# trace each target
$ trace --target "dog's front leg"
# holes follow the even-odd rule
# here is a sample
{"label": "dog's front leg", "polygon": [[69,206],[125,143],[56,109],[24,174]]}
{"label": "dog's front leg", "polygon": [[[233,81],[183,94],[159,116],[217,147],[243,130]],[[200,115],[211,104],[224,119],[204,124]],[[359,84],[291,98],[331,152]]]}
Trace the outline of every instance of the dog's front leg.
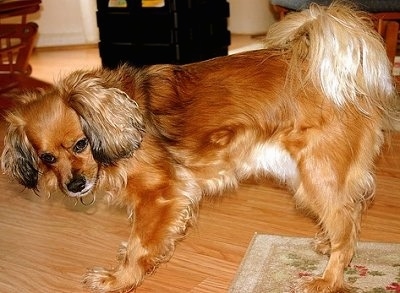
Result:
{"label": "dog's front leg", "polygon": [[134,218],[131,235],[128,242],[123,243],[120,249],[118,257],[119,263],[116,268],[109,270],[102,268],[95,268],[89,271],[85,277],[84,282],[87,287],[96,292],[129,292],[140,285],[146,275],[151,274],[160,264],[169,260],[173,253],[177,241],[183,238],[186,233],[187,228],[191,225],[193,218],[193,207],[190,201],[184,196],[172,196],[165,190],[153,192],[148,195],[141,196],[141,200],[135,205],[134,212]]}

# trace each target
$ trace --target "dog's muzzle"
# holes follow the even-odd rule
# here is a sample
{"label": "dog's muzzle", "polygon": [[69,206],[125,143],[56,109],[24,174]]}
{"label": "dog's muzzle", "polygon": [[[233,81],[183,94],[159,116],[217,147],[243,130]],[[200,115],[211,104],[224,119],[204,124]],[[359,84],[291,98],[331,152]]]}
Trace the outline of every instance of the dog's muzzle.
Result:
{"label": "dog's muzzle", "polygon": [[72,179],[67,185],[68,192],[69,191],[73,193],[78,193],[85,189],[86,184],[86,180],[85,177],[81,176],[79,176],[77,177]]}
{"label": "dog's muzzle", "polygon": [[89,193],[93,186],[93,184],[88,181],[85,176],[79,175],[78,176],[74,176],[70,181],[70,182],[66,184],[66,188],[68,192],[68,195],[72,197],[80,197],[84,196],[88,193]]}

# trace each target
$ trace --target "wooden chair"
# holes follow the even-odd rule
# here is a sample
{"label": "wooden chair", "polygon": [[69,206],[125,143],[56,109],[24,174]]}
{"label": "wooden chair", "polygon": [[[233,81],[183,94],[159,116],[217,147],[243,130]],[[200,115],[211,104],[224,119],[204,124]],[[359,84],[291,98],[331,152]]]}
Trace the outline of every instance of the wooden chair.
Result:
{"label": "wooden chair", "polygon": [[[38,24],[31,22],[27,22],[27,16],[39,10],[40,6],[41,0],[4,0],[0,2],[0,93],[3,99],[5,93],[17,88],[45,87],[49,84],[30,77],[32,69],[29,64],[29,60],[33,50],[38,31]],[[19,18],[20,22],[17,22]]]}
{"label": "wooden chair", "polygon": [[371,15],[376,20],[376,27],[378,31],[384,39],[386,45],[386,49],[389,59],[393,64],[395,58],[398,46],[399,36],[399,32],[400,12],[383,12],[379,13],[375,13]]}

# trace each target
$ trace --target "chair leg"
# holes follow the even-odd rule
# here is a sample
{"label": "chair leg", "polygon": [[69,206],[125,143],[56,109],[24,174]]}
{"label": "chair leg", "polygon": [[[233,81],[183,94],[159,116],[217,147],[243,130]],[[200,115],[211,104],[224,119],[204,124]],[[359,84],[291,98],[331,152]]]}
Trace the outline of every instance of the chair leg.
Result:
{"label": "chair leg", "polygon": [[394,60],[396,55],[399,29],[399,23],[395,21],[389,21],[387,24],[384,39],[385,39],[386,49],[389,60],[394,64]]}

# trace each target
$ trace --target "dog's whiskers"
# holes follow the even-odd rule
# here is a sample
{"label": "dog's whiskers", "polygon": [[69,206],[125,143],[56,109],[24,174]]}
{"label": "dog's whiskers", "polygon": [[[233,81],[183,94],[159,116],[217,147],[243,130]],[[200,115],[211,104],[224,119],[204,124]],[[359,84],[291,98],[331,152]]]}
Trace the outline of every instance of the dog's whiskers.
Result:
{"label": "dog's whiskers", "polygon": [[35,188],[36,189],[33,189],[34,194],[39,197],[40,197],[40,195],[39,190]]}

